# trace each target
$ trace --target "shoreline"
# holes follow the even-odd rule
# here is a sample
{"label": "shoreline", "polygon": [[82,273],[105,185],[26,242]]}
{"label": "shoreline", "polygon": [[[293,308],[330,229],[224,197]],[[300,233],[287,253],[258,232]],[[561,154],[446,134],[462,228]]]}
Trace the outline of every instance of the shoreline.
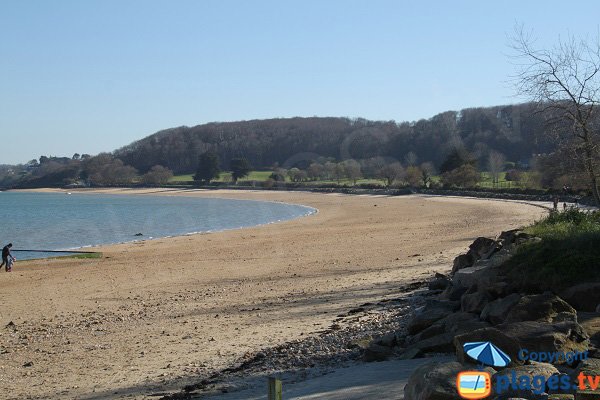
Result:
{"label": "shoreline", "polygon": [[393,300],[402,286],[448,270],[452,259],[478,236],[496,235],[499,231],[527,224],[540,217],[545,211],[535,206],[485,200],[436,198],[420,196],[367,197],[335,194],[251,191],[207,191],[179,195],[240,198],[298,203],[317,208],[320,212],[304,218],[257,227],[101,247],[102,259],[66,260],[32,260],[11,274],[0,274],[0,290],[6,294],[5,306],[0,311],[0,326],[12,324],[0,352],[0,390],[17,398],[144,398],[155,392],[177,391],[210,372],[226,369],[249,354],[313,336],[333,325],[337,316],[370,301]]}

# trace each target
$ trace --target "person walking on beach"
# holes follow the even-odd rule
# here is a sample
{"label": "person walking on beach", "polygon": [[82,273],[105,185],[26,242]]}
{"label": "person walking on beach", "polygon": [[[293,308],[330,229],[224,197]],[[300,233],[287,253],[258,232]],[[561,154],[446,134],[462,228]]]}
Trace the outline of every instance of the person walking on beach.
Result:
{"label": "person walking on beach", "polygon": [[554,211],[558,211],[558,206],[559,200],[557,196],[555,196],[553,200],[553,207]]}
{"label": "person walking on beach", "polygon": [[9,271],[9,260],[11,260],[11,265],[14,260],[14,258],[10,252],[10,249],[14,246],[10,243],[2,248],[2,263],[0,264],[0,268],[5,265],[7,266],[5,267],[7,272]]}

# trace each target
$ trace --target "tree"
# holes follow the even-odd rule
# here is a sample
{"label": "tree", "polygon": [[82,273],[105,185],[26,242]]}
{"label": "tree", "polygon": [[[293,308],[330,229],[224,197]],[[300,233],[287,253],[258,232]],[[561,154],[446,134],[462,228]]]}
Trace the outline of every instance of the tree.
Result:
{"label": "tree", "polygon": [[565,40],[559,40],[556,46],[550,49],[537,48],[529,35],[524,33],[522,27],[516,29],[513,45],[515,56],[519,61],[515,82],[518,92],[537,102],[552,128],[554,141],[568,148],[581,162],[582,169],[586,174],[596,203],[600,206],[600,191],[598,186],[600,157],[600,116],[598,110],[600,103],[600,35],[590,42],[570,36]]}
{"label": "tree", "polygon": [[469,165],[474,166],[477,161],[468,151],[461,147],[456,147],[450,152],[445,160],[440,167],[440,172],[444,173],[451,171],[460,167],[464,165]]}
{"label": "tree", "polygon": [[455,186],[465,188],[474,187],[478,183],[480,179],[480,175],[476,168],[472,165],[468,164],[465,164],[451,171],[445,172],[442,176],[442,183],[446,186],[451,187]]}
{"label": "tree", "polygon": [[233,158],[230,162],[230,168],[232,172],[232,178],[234,183],[237,183],[238,179],[248,176],[251,170],[251,166],[246,158]]}
{"label": "tree", "polygon": [[294,182],[301,182],[305,180],[306,180],[307,176],[306,172],[295,167],[288,170],[288,177],[289,175],[291,181]]}
{"label": "tree", "polygon": [[287,173],[288,172],[284,169],[280,168],[276,168],[269,178],[275,182],[285,182]]}
{"label": "tree", "polygon": [[431,179],[432,177],[435,173],[435,168],[433,164],[434,163],[428,162],[423,162],[420,167],[422,175],[421,180],[422,178],[422,183],[424,187],[428,187],[431,183]]}
{"label": "tree", "polygon": [[413,152],[411,151],[405,155],[404,160],[408,168],[416,165],[418,160],[418,158],[416,154]]}
{"label": "tree", "polygon": [[202,154],[201,154],[199,158],[197,170],[194,176],[194,180],[202,184],[208,184],[212,180],[219,177],[220,173],[219,163],[219,159],[217,155],[212,152],[208,151]]}
{"label": "tree", "polygon": [[361,178],[362,178],[362,175],[360,163],[355,160],[351,159],[343,162],[344,169],[346,177],[351,180],[352,180],[354,185],[356,185],[356,181]]}
{"label": "tree", "polygon": [[336,180],[339,185],[340,181],[340,180],[345,178],[346,176],[346,171],[343,163],[339,163],[335,164],[335,167],[333,172],[333,176]]}
{"label": "tree", "polygon": [[324,172],[324,167],[322,164],[318,163],[311,163],[309,167],[306,172],[307,172],[308,179],[309,178],[313,180],[317,180],[323,176]]}
{"label": "tree", "polygon": [[412,187],[418,187],[422,180],[422,173],[421,169],[417,166],[410,166],[406,168],[405,177],[406,182]]}
{"label": "tree", "polygon": [[151,168],[147,173],[142,176],[142,181],[147,184],[154,185],[163,185],[168,183],[173,176],[173,172],[169,169],[160,165],[156,165]]}
{"label": "tree", "polygon": [[503,154],[496,151],[490,151],[488,158],[488,166],[490,174],[492,177],[492,183],[496,185],[499,181],[499,175],[503,170],[506,159]]}
{"label": "tree", "polygon": [[385,165],[379,172],[378,176],[385,181],[388,187],[392,185],[395,181],[401,179],[404,175],[404,169],[400,163],[401,162],[396,162]]}

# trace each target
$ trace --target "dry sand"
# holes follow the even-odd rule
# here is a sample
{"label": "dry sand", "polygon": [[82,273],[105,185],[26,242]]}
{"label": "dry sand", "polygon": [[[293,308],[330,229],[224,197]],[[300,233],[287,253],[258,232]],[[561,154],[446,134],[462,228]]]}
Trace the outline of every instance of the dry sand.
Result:
{"label": "dry sand", "polygon": [[[291,202],[316,207],[320,212],[308,217],[260,227],[102,247],[103,259],[57,259],[17,262],[14,273],[0,273],[0,398],[144,398],[153,392],[181,387],[206,371],[226,367],[246,353],[307,336],[331,324],[336,315],[365,302],[394,295],[400,284],[429,277],[433,271],[447,272],[453,258],[478,236],[494,236],[503,230],[528,224],[546,212],[541,208],[517,202],[417,196],[395,197],[332,195],[299,192],[221,191],[166,191],[160,195],[204,196]],[[107,190],[102,193],[157,194],[150,190]]]}

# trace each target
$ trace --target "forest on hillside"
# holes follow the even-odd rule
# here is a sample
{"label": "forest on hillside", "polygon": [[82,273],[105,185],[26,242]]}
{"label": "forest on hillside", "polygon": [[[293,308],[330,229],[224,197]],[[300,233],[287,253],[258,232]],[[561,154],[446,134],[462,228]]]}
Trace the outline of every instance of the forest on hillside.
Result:
{"label": "forest on hillside", "polygon": [[[314,163],[322,166],[351,161],[355,160],[363,167],[363,175],[380,179],[383,165],[400,164],[405,167],[427,163],[429,169],[444,172],[443,164],[459,150],[466,155],[476,169],[486,172],[493,156],[501,155],[502,160],[522,170],[530,169],[533,159],[538,161],[556,154],[557,146],[545,132],[545,118],[537,111],[536,104],[525,104],[468,109],[441,113],[431,118],[412,122],[372,121],[360,118],[303,117],[231,122],[218,122],[189,127],[184,126],[161,131],[112,152],[94,156],[76,154],[71,157],[58,157],[44,156],[19,166],[0,166],[0,187],[33,187],[75,185],[96,186],[137,184],[164,184],[174,175],[192,174],[196,172],[200,155],[209,152],[217,156],[222,170],[229,170],[232,160],[243,158],[255,169],[307,170]],[[562,171],[557,171],[552,177],[559,177]],[[375,169],[371,174],[366,169]]]}
{"label": "forest on hillside", "polygon": [[379,156],[402,162],[408,153],[416,154],[418,160],[431,162],[438,167],[454,148],[464,148],[484,163],[491,151],[501,152],[509,161],[528,163],[533,154],[545,153],[553,150],[549,143],[543,141],[544,119],[536,113],[534,104],[465,109],[458,112],[452,111],[441,113],[429,119],[423,119],[415,122],[371,121],[365,119],[335,118],[291,118],[203,124],[193,127],[180,127],[161,131],[118,150],[113,154],[119,159],[143,173],[156,164],[170,168],[176,175],[195,171],[199,154],[208,151],[216,153],[225,169],[232,158],[244,157],[256,168],[268,168],[276,163],[286,168],[296,167],[305,168],[310,162],[319,158],[337,160],[355,159],[360,160]]}

